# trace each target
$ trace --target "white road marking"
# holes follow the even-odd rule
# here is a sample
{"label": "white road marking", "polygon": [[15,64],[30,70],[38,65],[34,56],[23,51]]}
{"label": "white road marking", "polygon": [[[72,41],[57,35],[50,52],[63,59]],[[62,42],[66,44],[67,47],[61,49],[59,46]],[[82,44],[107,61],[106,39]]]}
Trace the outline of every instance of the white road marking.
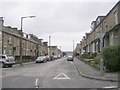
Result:
{"label": "white road marking", "polygon": [[36,88],[39,88],[39,86],[36,86]]}
{"label": "white road marking", "polygon": [[60,74],[53,78],[54,79],[70,79],[68,76],[63,73],[60,73]]}
{"label": "white road marking", "polygon": [[38,86],[38,77],[35,82],[35,85]]}
{"label": "white road marking", "polygon": [[105,86],[107,87],[102,87],[105,88],[117,88],[117,86]]}

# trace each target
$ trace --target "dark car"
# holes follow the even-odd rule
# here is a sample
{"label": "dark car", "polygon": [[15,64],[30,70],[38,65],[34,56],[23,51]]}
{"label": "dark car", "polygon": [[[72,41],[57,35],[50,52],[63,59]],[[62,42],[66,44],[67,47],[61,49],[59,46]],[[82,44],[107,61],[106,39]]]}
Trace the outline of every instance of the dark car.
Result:
{"label": "dark car", "polygon": [[42,63],[46,62],[46,57],[44,56],[40,56],[36,59],[36,63]]}

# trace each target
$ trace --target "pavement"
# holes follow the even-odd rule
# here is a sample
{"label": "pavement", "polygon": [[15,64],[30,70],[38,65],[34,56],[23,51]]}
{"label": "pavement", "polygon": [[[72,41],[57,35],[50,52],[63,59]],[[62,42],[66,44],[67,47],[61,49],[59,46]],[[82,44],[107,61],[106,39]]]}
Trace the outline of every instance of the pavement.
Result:
{"label": "pavement", "polygon": [[86,77],[92,79],[101,80],[105,81],[118,82],[118,75],[120,74],[116,73],[110,73],[104,72],[102,76],[100,72],[100,71],[91,66],[80,60],[77,60],[77,58],[73,59],[75,60],[74,64],[78,72],[81,76]]}

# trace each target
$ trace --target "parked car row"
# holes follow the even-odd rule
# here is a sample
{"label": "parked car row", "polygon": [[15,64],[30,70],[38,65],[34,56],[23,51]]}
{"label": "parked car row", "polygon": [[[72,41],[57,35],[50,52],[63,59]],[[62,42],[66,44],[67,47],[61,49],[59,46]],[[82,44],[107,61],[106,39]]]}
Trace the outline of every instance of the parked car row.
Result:
{"label": "parked car row", "polygon": [[[0,54],[0,67],[12,67],[15,63],[16,60],[15,59],[12,55],[6,55]],[[47,54],[46,56],[40,56],[34,61],[37,63],[44,63],[48,61],[53,61],[51,60],[59,59],[61,57],[59,56],[50,56],[50,58]]]}
{"label": "parked car row", "polygon": [[53,61],[51,60],[59,59],[61,57],[59,56],[50,56],[46,55],[48,56],[40,56],[36,59],[36,63],[44,63],[48,61]]}

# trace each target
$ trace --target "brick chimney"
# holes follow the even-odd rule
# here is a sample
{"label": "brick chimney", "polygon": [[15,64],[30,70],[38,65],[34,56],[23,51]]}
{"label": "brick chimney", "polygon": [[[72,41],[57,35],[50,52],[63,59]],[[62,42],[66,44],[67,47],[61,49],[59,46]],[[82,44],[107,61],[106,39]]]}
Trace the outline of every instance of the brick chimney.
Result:
{"label": "brick chimney", "polygon": [[43,44],[47,47],[48,46],[48,42],[43,42]]}
{"label": "brick chimney", "polygon": [[4,22],[3,17],[0,17],[0,30],[2,30],[3,24]]}

